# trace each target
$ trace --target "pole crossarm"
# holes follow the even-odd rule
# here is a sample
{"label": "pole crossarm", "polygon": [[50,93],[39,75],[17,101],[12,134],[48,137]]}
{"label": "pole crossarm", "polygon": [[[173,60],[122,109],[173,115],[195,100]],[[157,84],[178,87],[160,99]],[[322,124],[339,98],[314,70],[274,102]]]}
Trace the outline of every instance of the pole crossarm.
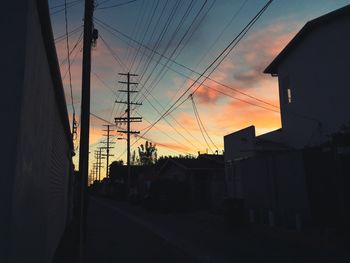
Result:
{"label": "pole crossarm", "polygon": [[119,122],[117,123],[122,122],[142,122],[142,117],[129,117],[131,118],[123,117],[116,117],[115,120],[116,123]]}
{"label": "pole crossarm", "polygon": [[127,76],[139,76],[137,74],[129,73],[118,73],[118,75]]}
{"label": "pole crossarm", "polygon": [[121,131],[117,131],[121,133],[132,134],[138,134],[141,132],[137,131],[125,131],[119,130]]}
{"label": "pole crossarm", "polygon": [[128,134],[127,135],[127,167],[128,171],[127,182],[127,191],[129,192],[130,188],[131,174],[131,165],[130,158],[131,160],[130,138],[130,134],[138,134],[141,132],[137,131],[131,131],[131,123],[136,122],[142,122],[142,117],[134,117],[130,116],[130,105],[142,105],[139,103],[130,101],[130,94],[139,92],[136,90],[132,90],[130,89],[130,85],[136,85],[139,83],[131,82],[129,77],[133,76],[137,76],[136,74],[132,74],[128,72],[129,73],[119,73],[119,75],[127,77],[127,81],[119,81],[119,83],[124,84],[126,84],[127,88],[126,90],[119,90],[119,92],[123,92],[127,93],[127,101],[116,101],[116,103],[126,104],[127,108],[125,112],[127,113],[127,117],[117,117],[115,118],[115,122],[116,124],[121,123],[126,123],[127,127],[126,131],[124,130],[117,130],[117,132],[124,133]]}
{"label": "pole crossarm", "polygon": [[[134,85],[138,85],[138,83],[132,82],[131,82],[117,81],[122,84]],[[126,90],[118,90],[121,92],[129,92]],[[136,91],[128,91],[131,92],[138,92]]]}
{"label": "pole crossarm", "polygon": [[[128,104],[132,105],[139,105],[139,106],[143,104],[141,103],[131,102]],[[114,102],[123,104],[127,104],[129,103],[127,102],[115,100],[117,101]]]}

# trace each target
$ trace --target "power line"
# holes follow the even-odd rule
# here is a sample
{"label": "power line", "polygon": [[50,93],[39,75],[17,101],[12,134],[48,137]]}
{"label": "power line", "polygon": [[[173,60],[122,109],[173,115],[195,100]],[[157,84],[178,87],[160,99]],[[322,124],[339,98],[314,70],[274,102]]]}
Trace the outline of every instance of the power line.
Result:
{"label": "power line", "polygon": [[97,79],[101,82],[99,83],[102,83],[104,87],[105,87],[110,91],[116,96],[117,96],[117,93],[103,80],[96,72],[92,71],[92,73],[96,78]]}
{"label": "power line", "polygon": [[60,7],[64,7],[66,4],[70,4],[82,1],[83,0],[74,0],[76,1],[71,1],[66,3],[55,5],[57,6],[53,6],[49,8],[50,10],[55,9]]}
{"label": "power line", "polygon": [[[82,2],[83,1],[72,1],[72,2],[64,6],[67,6],[67,8],[70,8]],[[65,7],[61,8],[61,9],[51,12],[50,15],[51,16],[55,15],[61,12],[65,11]]]}
{"label": "power line", "polygon": [[[182,134],[172,125],[170,123],[165,117],[164,120],[175,132],[189,143],[194,147],[198,149],[199,148],[195,145]],[[159,115],[162,115],[160,111],[151,103],[147,97],[144,98],[147,100],[147,101],[152,107]]]}
{"label": "power line", "polygon": [[[174,40],[179,31],[193,7],[193,0],[192,0],[184,13],[181,18],[175,29],[175,31],[171,34],[170,38],[167,42],[166,46],[163,51],[161,55],[165,55],[169,49],[171,45],[175,42]],[[159,63],[162,57],[159,57],[155,65],[150,73],[144,82],[144,87],[143,85],[144,88],[146,84],[150,79],[150,78],[157,67],[160,63]],[[171,57],[181,43],[183,39],[187,32],[185,34],[177,44],[175,48],[170,56]],[[147,71],[150,64],[148,64],[144,70],[140,82],[144,75]],[[174,16],[178,9],[180,2],[177,2],[178,5],[177,5],[173,15]],[[161,68],[157,75],[161,74],[163,72],[164,66]],[[203,3],[202,7],[199,12],[200,12],[207,2],[207,0],[205,0],[204,5]]]}
{"label": "power line", "polygon": [[[154,49],[158,49],[165,36],[168,31],[170,25],[174,18],[176,13],[177,13],[179,8],[180,2],[181,1],[177,0],[170,11],[170,13],[164,24],[160,33],[157,39]],[[151,60],[150,58],[146,63],[141,74],[140,81],[141,81],[148,70]],[[162,53],[163,55],[166,52],[169,46],[169,41]],[[159,61],[159,59],[155,66],[156,68]],[[142,41],[140,46],[144,46],[143,45]],[[165,5],[163,9],[166,7]],[[151,55],[154,56],[154,54]]]}
{"label": "power line", "polygon": [[[137,1],[139,0],[131,0],[129,1],[113,5],[101,7],[94,9],[96,10],[100,10],[113,8],[118,7],[132,3]],[[100,4],[102,4],[101,2]]]}
{"label": "power line", "polygon": [[[113,51],[113,50],[106,41],[100,34],[99,36],[110,54],[111,54],[113,58],[122,69],[126,71],[126,65],[125,65],[117,54],[117,53]],[[103,84],[115,94],[117,100],[119,99],[120,95],[115,93],[100,77],[98,77],[96,73],[94,73]],[[115,107],[116,107],[116,103],[114,101],[113,105],[110,118],[111,120]],[[120,103],[119,105],[118,103],[117,112],[119,109]]]}
{"label": "power line", "polygon": [[[168,113],[163,114],[166,115],[170,112],[170,113],[183,104],[188,98],[188,97],[183,100],[180,104],[176,106],[176,103],[180,101],[183,96],[193,87],[195,83],[199,82],[200,78],[204,77],[200,84],[196,87],[192,93],[193,94],[197,91],[210,76],[217,68],[221,63],[237,45],[250,29],[256,22],[272,2],[274,0],[270,0],[265,5],[253,18],[241,31],[230,43],[216,58],[204,71],[196,80],[193,84],[189,86],[186,90],[169,109]],[[211,70],[208,75],[204,75],[212,66],[214,67]],[[174,109],[170,108],[174,107]]]}
{"label": "power line", "polygon": [[[170,114],[169,113],[169,117],[171,117],[173,121],[177,124],[194,140],[200,143],[198,139],[191,134],[186,128],[187,127],[185,127]],[[163,110],[165,111],[165,107],[163,107],[159,101],[150,93],[149,94],[154,100],[162,109]],[[151,105],[152,106],[156,109],[148,99],[148,98],[145,97],[145,98]],[[157,113],[158,112],[160,116],[161,114],[157,109]],[[170,123],[169,126],[173,127]],[[196,146],[195,148],[197,148]]]}
{"label": "power line", "polygon": [[[146,30],[144,30],[144,32],[143,36],[141,40],[141,43],[143,43],[150,27],[150,25],[151,25],[157,9],[158,8],[159,0],[157,0],[155,8],[153,8],[153,11],[150,17],[150,19],[148,23],[147,24]],[[139,54],[140,46],[139,46],[135,55],[134,56],[130,66],[129,71],[132,71],[133,67],[133,66],[138,55]],[[143,57],[141,57],[140,62],[142,58]]]}
{"label": "power line", "polygon": [[211,152],[214,153],[214,152],[211,148],[211,147],[208,142],[206,138],[202,129],[202,125],[201,127],[197,114],[197,113],[194,106],[193,106],[194,104],[192,103],[193,109],[197,123],[203,138],[206,144]]}
{"label": "power line", "polygon": [[[257,107],[273,112],[280,113],[280,111],[263,106],[249,101],[236,97],[224,92],[214,88],[206,84],[202,83],[201,86],[203,86],[216,92],[226,96],[242,102],[253,106]],[[199,81],[188,76],[174,69],[167,66],[171,70],[176,73],[196,83],[199,83]],[[230,86],[223,84],[221,86],[228,88],[239,93],[236,89],[230,87]],[[272,104],[270,105],[276,107],[279,109],[279,107],[275,106]],[[246,96],[251,97],[250,95],[246,94]],[[267,101],[265,104],[269,104]],[[257,97],[256,100],[259,100]],[[183,101],[182,104],[184,103]]]}
{"label": "power line", "polygon": [[[137,18],[134,24],[131,32],[131,36],[135,37],[136,33],[139,28],[139,23],[141,23],[141,15],[144,11],[144,10],[143,6],[145,5],[145,1],[143,1],[141,5],[139,5],[138,11],[136,16]],[[127,62],[131,60],[129,59],[132,54],[132,49],[133,49],[130,44],[130,41],[129,39],[127,45],[127,49],[125,53],[126,55],[126,60]],[[127,68],[130,69],[130,68],[131,67]]]}
{"label": "power line", "polygon": [[[68,33],[69,36],[71,36],[77,33],[78,31],[79,33],[81,28],[82,30],[83,26],[84,25],[81,25],[73,29],[69,32]],[[54,39],[55,43],[56,44],[61,41],[64,40],[65,40],[66,36],[66,31],[65,33],[60,35]]]}
{"label": "power line", "polygon": [[[71,48],[69,54],[72,55],[72,54],[77,47],[80,43],[82,41],[83,35],[83,30],[77,40],[72,49]],[[65,63],[66,63],[67,60],[68,62],[68,56],[60,63],[60,67]],[[70,64],[72,64],[71,62]]]}
{"label": "power line", "polygon": [[203,130],[209,139],[210,141],[216,149],[217,151],[218,149],[218,148],[209,135],[201,119],[197,108],[195,102],[193,98],[193,95],[191,95],[192,104],[196,117],[197,117],[197,121],[199,121],[199,123],[198,124],[202,126]]}
{"label": "power line", "polygon": [[[276,112],[277,112],[279,111],[272,110],[268,108],[255,104],[249,102],[238,98],[233,97],[232,95],[226,94],[215,89],[213,90],[217,90],[216,91],[231,97],[235,99],[240,100],[246,103],[256,106],[269,110]],[[210,88],[209,86],[205,85],[206,86]],[[184,76],[188,78],[190,77]],[[167,64],[166,66],[168,67]],[[162,64],[161,62],[160,64]],[[230,88],[229,86],[228,88]],[[203,85],[204,87],[204,84]]]}
{"label": "power line", "polygon": [[115,124],[111,122],[95,114],[91,112],[90,111],[90,115],[108,124],[114,125],[112,124]]}
{"label": "power line", "polygon": [[[166,136],[178,144],[183,146],[187,147],[187,146],[183,144],[171,136],[170,137],[169,133],[163,131],[160,129],[156,129]],[[150,124],[152,124],[151,122],[144,117],[143,118],[144,120]],[[140,112],[136,111],[137,114],[140,114],[138,113]],[[165,147],[168,148],[170,147]]]}
{"label": "power line", "polygon": [[99,37],[102,41],[107,49],[111,54],[114,59],[122,68],[122,69],[126,70],[127,67],[126,66],[122,61],[122,59],[117,55],[100,34]]}
{"label": "power line", "polygon": [[[80,44],[80,48],[77,49],[75,54],[74,55],[74,56],[71,62],[71,65],[74,64],[77,57],[77,56],[82,49],[81,45]],[[64,73],[62,77],[62,81],[65,79],[68,74],[68,67],[65,73]],[[64,64],[62,63],[61,63],[62,65]]]}
{"label": "power line", "polygon": [[[75,140],[77,135],[77,123],[75,117],[75,110],[73,94],[72,81],[71,71],[70,52],[68,30],[68,24],[67,5],[67,0],[65,0],[64,4],[65,12],[65,21],[66,41],[67,56],[68,66],[69,80],[70,94],[72,106],[72,139]],[[76,47],[78,43],[74,46]]]}
{"label": "power line", "polygon": [[[109,28],[119,34],[130,40],[135,43],[142,46],[146,49],[147,49],[160,56],[164,58],[185,69],[189,70],[189,71],[198,75],[202,75],[202,74],[181,63],[177,62],[177,61],[172,59],[145,45],[132,38],[113,27],[105,23],[99,19],[95,18],[100,25],[106,29],[105,27]],[[279,108],[279,107],[270,103],[266,101],[249,94],[241,91],[221,82],[217,81],[209,76],[203,75],[203,76],[217,84],[232,90],[242,95],[246,96],[263,103],[267,105],[269,105],[275,108]],[[113,35],[117,37],[116,35],[109,30],[106,31],[110,32]],[[170,67],[169,69],[170,69],[176,72],[175,70]],[[187,75],[186,78],[190,78]]]}
{"label": "power line", "polygon": [[[149,138],[142,135],[136,134],[134,135],[137,137],[139,137],[145,140],[154,142],[158,145],[162,147],[174,150],[176,150],[164,144],[153,140]],[[95,114],[91,112],[90,111],[90,115],[99,120],[103,122],[111,125],[115,125],[115,124]],[[120,159],[122,155],[127,151],[125,150],[117,159]],[[168,138],[170,135],[165,133],[165,134]],[[152,123],[147,120],[145,119],[146,122],[150,123]],[[175,139],[170,137],[173,140],[178,143]],[[93,145],[95,145],[101,142],[98,142]],[[189,153],[183,152],[180,153],[184,153],[188,154]],[[176,151],[179,152],[181,151]],[[181,144],[180,142],[179,144]]]}
{"label": "power line", "polygon": [[[205,77],[204,81],[201,82],[203,83],[217,67],[227,56],[242,38],[244,37],[246,33],[252,26],[265,10],[267,7],[272,1],[269,1],[266,6],[266,8],[263,8],[251,21],[241,32],[235,39],[230,42],[230,43],[219,55],[206,69],[197,79],[179,98],[152,126],[144,133],[142,134],[146,134],[157,122],[164,117],[173,109],[177,108],[176,105],[187,92],[188,91],[194,86],[194,84],[198,82],[200,78]],[[207,76],[204,75],[208,70],[212,68],[213,66],[213,70],[211,70],[210,74],[206,75]],[[164,54],[160,55],[158,51],[152,50],[159,55],[164,57]],[[199,85],[195,90],[194,92],[201,86]],[[107,26],[109,25],[104,24]],[[144,46],[143,44],[140,45]],[[237,43],[234,42],[237,41]],[[216,65],[214,64],[217,63]]]}
{"label": "power line", "polygon": [[[209,12],[213,7],[216,1],[217,0],[214,0],[204,14],[200,20],[196,25],[196,26],[189,37],[187,39],[185,43],[184,43],[179,51],[177,50],[181,47],[180,46],[185,39],[189,33],[192,27],[195,23],[197,19],[200,15],[207,3],[207,1],[204,2],[187,29],[185,33],[177,44],[175,48],[172,52],[169,57],[173,60],[177,60],[175,59],[180,55],[182,51],[188,43],[194,33],[199,27]],[[171,60],[167,60],[165,64],[149,86],[149,92],[151,92],[159,83],[163,77],[164,77],[168,70],[166,70],[167,66],[170,61]],[[177,51],[177,53],[175,57],[174,56]],[[159,65],[160,60],[158,60]]]}
{"label": "power line", "polygon": [[[255,23],[257,20],[272,2],[274,0],[270,0],[265,5],[253,18],[248,24],[249,25],[245,26],[238,36],[237,35],[221,53],[216,57],[214,61],[209,64],[203,72],[197,79],[198,81],[217,61],[221,61],[218,63],[220,63],[224,60],[219,60],[225,53],[227,50],[232,51],[232,48],[230,48],[235,41],[237,40],[239,35],[243,34],[246,29],[250,30],[251,26],[250,25]],[[196,82],[194,82],[194,83],[190,85],[176,101],[169,107],[167,111],[164,112],[162,116],[155,121],[151,127],[146,130],[143,134],[144,135],[172,110],[177,108],[176,104],[180,101],[183,96],[193,87]],[[216,65],[209,75],[216,69],[218,65]],[[195,90],[193,93],[201,86],[199,85]],[[228,54],[228,52],[225,56],[225,58]],[[204,78],[204,80],[202,83],[206,80]]]}

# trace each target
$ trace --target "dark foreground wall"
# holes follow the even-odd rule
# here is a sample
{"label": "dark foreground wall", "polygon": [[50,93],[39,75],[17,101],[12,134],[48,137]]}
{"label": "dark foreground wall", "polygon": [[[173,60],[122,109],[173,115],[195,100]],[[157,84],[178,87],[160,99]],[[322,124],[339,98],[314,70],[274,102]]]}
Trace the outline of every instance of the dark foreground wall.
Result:
{"label": "dark foreground wall", "polygon": [[51,262],[53,256],[66,225],[70,218],[71,210],[72,150],[67,111],[57,60],[46,1],[38,0],[17,0],[3,2],[5,21],[3,35],[7,35],[7,40],[1,42],[2,61],[0,65],[3,82],[3,90],[8,90],[5,96],[1,96],[1,121],[3,125],[1,131],[1,139],[5,142],[1,162],[4,168],[1,177],[0,212],[0,262]]}
{"label": "dark foreground wall", "polygon": [[310,217],[309,206],[304,169],[303,156],[301,151],[290,151],[286,152],[267,152],[248,159],[233,162],[232,173],[232,179],[227,182],[234,184],[234,188],[236,194],[235,198],[244,199],[247,216],[252,223],[261,223],[273,226],[284,226],[298,229],[310,223]]}

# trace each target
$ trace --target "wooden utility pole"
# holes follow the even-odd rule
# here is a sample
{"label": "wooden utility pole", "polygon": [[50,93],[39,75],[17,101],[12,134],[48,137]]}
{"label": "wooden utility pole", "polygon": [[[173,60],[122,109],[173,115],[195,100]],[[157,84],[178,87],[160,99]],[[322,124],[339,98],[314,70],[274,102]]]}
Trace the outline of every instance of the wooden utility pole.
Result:
{"label": "wooden utility pole", "polygon": [[138,92],[139,91],[134,90],[130,90],[130,85],[136,85],[139,83],[131,82],[130,80],[130,76],[137,76],[136,74],[132,74],[128,73],[119,73],[119,75],[126,76],[127,76],[127,82],[121,81],[118,83],[127,84],[127,90],[118,90],[121,92],[126,92],[127,94],[127,101],[116,101],[116,103],[120,103],[127,104],[127,117],[119,117],[115,118],[115,120],[116,124],[121,123],[127,123],[127,131],[123,130],[118,130],[118,132],[125,133],[127,134],[127,164],[128,174],[127,178],[128,190],[129,191],[131,176],[131,166],[130,159],[131,155],[130,146],[130,134],[138,134],[141,132],[137,131],[131,131],[131,127],[130,126],[131,122],[140,122],[142,121],[142,117],[131,117],[130,114],[130,105],[141,105],[143,104],[139,103],[130,102],[130,94]]}
{"label": "wooden utility pole", "polygon": [[81,122],[79,156],[79,171],[81,184],[80,187],[80,209],[79,248],[80,263],[84,262],[84,255],[86,236],[86,227],[87,193],[88,173],[89,145],[90,101],[90,89],[91,67],[91,49],[93,38],[92,36],[93,32],[93,21],[92,23],[94,4],[94,0],[85,0],[84,21],[84,33],[83,50],[82,73],[82,83],[81,106]]}
{"label": "wooden utility pole", "polygon": [[109,157],[111,156],[115,156],[112,154],[110,154],[110,149],[114,148],[115,147],[111,147],[110,144],[114,144],[114,142],[111,142],[110,139],[111,135],[110,132],[114,130],[110,127],[115,125],[106,124],[108,125],[102,125],[108,128],[107,129],[102,131],[106,131],[104,132],[108,133],[103,135],[106,136],[106,147],[102,147],[105,149],[106,149],[106,178],[110,177],[109,176]]}
{"label": "wooden utility pole", "polygon": [[106,159],[102,156],[104,156],[102,153],[102,149],[105,147],[99,147],[99,175],[98,175],[99,177],[99,181],[101,181],[101,169],[103,168],[102,163],[102,159]]}
{"label": "wooden utility pole", "polygon": [[102,149],[105,147],[99,147],[98,150],[95,151],[95,155],[96,161],[95,166],[96,164],[96,180],[101,181],[101,168],[103,168],[102,163],[102,159],[104,159],[102,152]]}
{"label": "wooden utility pole", "polygon": [[[95,181],[98,181],[98,164],[96,161],[94,164],[93,162],[93,166],[95,177]],[[96,156],[96,153],[95,154]]]}
{"label": "wooden utility pole", "polygon": [[96,163],[93,163],[92,173],[93,175],[93,183],[97,180],[96,171]]}

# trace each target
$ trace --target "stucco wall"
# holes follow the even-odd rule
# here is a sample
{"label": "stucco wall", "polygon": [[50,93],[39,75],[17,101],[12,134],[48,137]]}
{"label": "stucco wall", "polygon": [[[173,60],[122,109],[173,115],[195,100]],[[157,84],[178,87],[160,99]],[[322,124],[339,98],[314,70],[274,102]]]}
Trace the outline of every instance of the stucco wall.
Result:
{"label": "stucco wall", "polygon": [[[326,138],[325,135],[338,130],[341,125],[350,121],[350,105],[349,101],[350,97],[349,80],[350,56],[349,48],[350,44],[350,16],[335,19],[322,25],[314,28],[300,40],[299,44],[284,58],[278,68],[282,123],[283,132],[289,145],[298,148],[308,145],[314,145]],[[292,103],[286,103],[286,90],[290,87],[292,94]]]}

